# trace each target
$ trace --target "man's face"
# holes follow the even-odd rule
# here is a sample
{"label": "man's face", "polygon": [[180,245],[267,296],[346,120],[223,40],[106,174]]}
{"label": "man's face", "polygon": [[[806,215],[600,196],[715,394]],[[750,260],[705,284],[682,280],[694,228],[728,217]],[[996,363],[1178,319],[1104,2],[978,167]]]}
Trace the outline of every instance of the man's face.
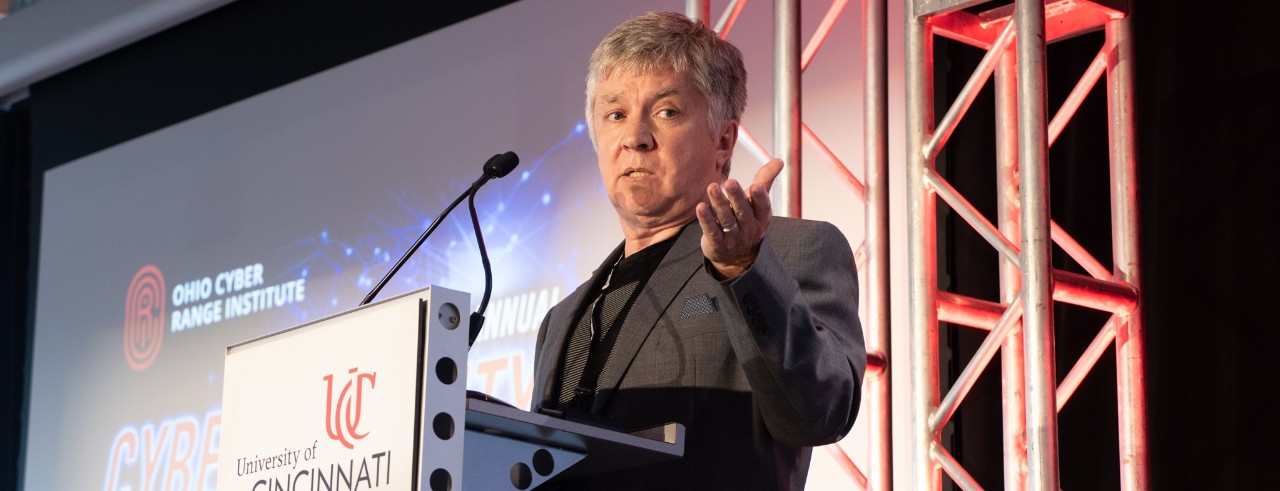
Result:
{"label": "man's face", "polygon": [[668,70],[647,74],[616,71],[597,84],[592,114],[599,167],[607,193],[624,225],[647,228],[681,225],[694,219],[696,204],[705,199],[707,184],[723,180],[722,169],[730,156],[736,137],[736,122],[731,122],[713,132],[708,127],[708,100],[694,86],[688,76]]}

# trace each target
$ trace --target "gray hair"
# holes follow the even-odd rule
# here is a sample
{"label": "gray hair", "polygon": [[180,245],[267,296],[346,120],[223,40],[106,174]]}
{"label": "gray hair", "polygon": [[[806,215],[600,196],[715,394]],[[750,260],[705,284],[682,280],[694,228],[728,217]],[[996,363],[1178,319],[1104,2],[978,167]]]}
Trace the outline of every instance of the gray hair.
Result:
{"label": "gray hair", "polygon": [[[746,73],[740,51],[703,24],[677,13],[665,12],[651,12],[630,19],[617,26],[600,43],[590,57],[586,82],[586,119],[589,133],[594,143],[595,138],[592,114],[596,89],[599,82],[617,70],[639,73],[651,73],[669,69],[689,75],[696,89],[706,97],[709,103],[708,118],[709,127],[713,134],[727,122],[740,120],[746,101]],[[726,162],[725,175],[729,171]]]}

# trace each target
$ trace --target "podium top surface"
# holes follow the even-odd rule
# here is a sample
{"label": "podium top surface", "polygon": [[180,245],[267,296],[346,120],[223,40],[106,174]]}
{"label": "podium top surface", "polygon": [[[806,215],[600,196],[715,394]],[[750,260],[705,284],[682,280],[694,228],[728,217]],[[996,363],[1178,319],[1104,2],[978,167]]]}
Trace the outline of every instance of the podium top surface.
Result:
{"label": "podium top surface", "polygon": [[424,296],[433,290],[455,291],[435,285],[431,285],[410,291],[380,299],[371,303],[357,306],[319,318],[307,321],[272,332],[267,333],[256,337],[238,342],[227,346],[225,350],[229,353],[236,350],[256,343],[268,338],[307,327],[313,325],[322,323],[360,311],[375,308],[405,297],[414,296]]}
{"label": "podium top surface", "polygon": [[538,444],[585,453],[586,459],[559,475],[557,479],[589,475],[668,460],[684,456],[685,430],[684,425],[673,423],[638,431],[622,432],[538,413],[527,412],[510,406],[476,399],[467,399],[466,427],[470,431],[479,431]]}

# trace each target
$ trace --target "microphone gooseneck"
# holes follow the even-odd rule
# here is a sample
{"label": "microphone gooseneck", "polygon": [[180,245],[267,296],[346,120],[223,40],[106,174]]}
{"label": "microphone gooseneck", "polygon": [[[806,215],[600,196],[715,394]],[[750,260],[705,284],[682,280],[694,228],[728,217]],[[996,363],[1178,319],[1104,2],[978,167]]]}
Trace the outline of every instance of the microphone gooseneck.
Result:
{"label": "microphone gooseneck", "polygon": [[473,187],[469,195],[468,204],[478,248],[481,258],[485,280],[485,287],[479,309],[471,314],[469,328],[468,347],[473,346],[483,326],[485,319],[484,315],[489,301],[493,285],[491,264],[487,254],[487,249],[484,242],[481,229],[475,208],[474,199],[478,187]]}
{"label": "microphone gooseneck", "polygon": [[[469,194],[469,209],[485,276],[485,287],[479,309],[471,314],[469,326],[468,348],[472,347],[482,329],[485,319],[484,315],[489,301],[493,285],[491,266],[475,207],[474,198],[479,186],[474,184]],[[483,169],[484,173],[482,180],[488,180],[484,176],[493,176],[489,178],[501,178],[510,173],[518,164],[519,160],[514,152],[509,151],[502,154],[495,155],[486,162]]]}
{"label": "microphone gooseneck", "polygon": [[[451,211],[465,198],[471,195],[473,200],[475,192],[484,184],[494,178],[502,177],[510,173],[518,164],[519,160],[515,153],[510,151],[494,155],[484,164],[482,176],[476,181],[444,210],[417,239],[412,245],[367,294],[359,305],[365,305],[371,302],[390,280],[425,241]],[[481,312],[487,303],[492,284],[487,255],[483,247],[483,242],[480,242],[482,258],[484,262],[486,273],[486,288]],[[480,239],[478,224],[475,220],[474,204],[472,207],[472,215],[473,221],[476,225],[477,238]],[[479,331],[474,326],[472,331]]]}

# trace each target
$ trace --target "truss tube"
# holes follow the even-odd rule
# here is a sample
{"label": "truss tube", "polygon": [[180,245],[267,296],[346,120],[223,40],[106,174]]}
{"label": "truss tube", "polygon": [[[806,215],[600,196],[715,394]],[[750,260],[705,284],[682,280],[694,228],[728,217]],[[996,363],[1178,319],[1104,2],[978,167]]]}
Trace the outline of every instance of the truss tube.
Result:
{"label": "truss tube", "polygon": [[868,466],[871,476],[869,484],[877,491],[892,491],[892,380],[887,358],[890,354],[891,313],[890,309],[889,250],[888,95],[887,15],[886,0],[862,0],[864,82],[864,124],[865,235],[864,246],[869,257],[864,275],[867,287],[866,324],[865,329],[868,352],[881,354],[879,364],[882,368],[867,385],[871,440]]}
{"label": "truss tube", "polygon": [[905,78],[907,155],[906,159],[908,271],[909,280],[908,317],[911,363],[911,435],[909,441],[912,456],[911,471],[912,490],[932,491],[941,489],[941,475],[931,450],[935,445],[935,433],[929,424],[930,415],[938,405],[939,391],[937,326],[936,217],[936,203],[933,193],[926,188],[925,173],[933,167],[933,160],[922,151],[926,140],[933,129],[933,42],[927,19],[916,15],[918,3],[925,0],[906,0],[906,57]]}
{"label": "truss tube", "polygon": [[1107,51],[1103,48],[1095,57],[1061,107],[1050,122],[1048,132],[1048,145],[1052,146],[1075,113],[1106,68],[1106,59],[1105,55]]}
{"label": "truss tube", "polygon": [[686,0],[686,10],[685,15],[690,18],[700,21],[705,25],[710,25],[710,0]]}
{"label": "truss tube", "polygon": [[1054,221],[1050,220],[1051,238],[1060,247],[1074,260],[1095,278],[1102,280],[1111,280],[1112,276],[1110,272],[1080,244]]}
{"label": "truss tube", "polygon": [[[1130,17],[1108,22],[1106,29],[1106,48],[1109,54],[1107,81],[1111,169],[1114,278],[1134,286],[1140,292],[1139,236],[1136,147],[1135,137],[1133,51]],[[1149,489],[1148,468],[1145,380],[1145,326],[1140,309],[1135,308],[1117,331],[1117,386],[1122,489],[1132,491]]]}
{"label": "truss tube", "polygon": [[949,138],[961,119],[967,111],[994,69],[996,63],[1003,55],[1013,35],[1013,24],[1008,24],[999,36],[990,50],[986,53],[978,66],[962,88],[956,99],[948,110],[939,124],[936,132],[927,143],[923,150],[930,159],[936,158],[938,152]]}
{"label": "truss tube", "polygon": [[835,23],[847,5],[848,0],[834,0],[815,32],[812,36],[802,52],[800,67],[802,71],[806,69],[828,36]]}
{"label": "truss tube", "polygon": [[1017,248],[1002,234],[966,199],[947,182],[931,169],[926,171],[925,176],[926,184],[933,190],[976,231],[1006,259],[1013,261],[1019,261],[1019,253]]}
{"label": "truss tube", "polygon": [[868,351],[867,356],[867,376],[878,376],[880,373],[888,370],[886,357],[883,353],[874,351]]}
{"label": "truss tube", "polygon": [[867,476],[863,473],[844,450],[837,444],[832,444],[823,447],[836,462],[839,467],[853,480],[858,489],[865,490],[869,489]]}
{"label": "truss tube", "polygon": [[747,0],[732,0],[725,10],[714,28],[721,39],[726,39],[729,33],[734,25]]}
{"label": "truss tube", "polygon": [[1088,276],[1061,270],[1052,270],[1054,285],[1052,296],[1054,300],[1104,311],[1125,315],[1134,309],[1138,298],[1137,290],[1127,284],[1108,281],[1098,280]]}
{"label": "truss tube", "polygon": [[940,431],[954,414],[955,411],[976,382],[978,377],[987,366],[1010,332],[1015,330],[1022,313],[1022,307],[1020,299],[1014,301],[1001,317],[995,329],[989,333],[972,358],[959,375],[937,410],[930,419],[930,426]]}
{"label": "truss tube", "polygon": [[745,149],[762,165],[768,162],[772,158],[764,147],[759,142],[748,130],[744,125],[739,125],[738,130],[738,143]]}
{"label": "truss tube", "polygon": [[864,239],[864,242],[860,243],[858,247],[854,252],[854,256],[856,271],[865,271],[868,263],[867,258],[866,242]]}
{"label": "truss tube", "polygon": [[1123,322],[1121,314],[1113,314],[1079,358],[1058,387],[1056,397],[1058,406],[1056,410],[1060,412],[1079,385],[1096,364],[1114,339],[1118,327],[1122,327]]}
{"label": "truss tube", "polygon": [[772,198],[774,214],[792,217],[801,217],[801,137],[800,124],[801,120],[800,67],[800,0],[777,0],[775,4],[774,47],[775,70],[774,77],[774,155],[784,160],[785,166],[772,189]]}
{"label": "truss tube", "polygon": [[[1000,62],[994,72],[995,132],[997,168],[997,220],[1000,233],[1010,241],[1020,241],[1018,168],[1017,69],[1017,60],[1012,48],[1006,47]],[[1023,363],[1024,353],[1020,323],[1017,331],[1004,337],[1001,349],[1001,370],[1003,439],[1002,444],[1004,459],[1003,473],[1005,489],[1019,491],[1026,490],[1026,431]],[[1002,257],[999,264],[1000,302],[1009,304],[1015,301],[1021,289],[1020,269],[1017,262]]]}
{"label": "truss tube", "polygon": [[[1136,308],[1138,293],[1134,288],[1126,284],[1108,282],[1061,270],[1053,270],[1054,288],[1052,293],[1053,299],[1057,301],[1122,315],[1127,315]],[[942,291],[937,294],[937,314],[940,321],[960,324],[979,329],[992,330],[1008,305]]]}
{"label": "truss tube", "polygon": [[937,291],[937,316],[939,321],[953,323],[990,331],[994,329],[1007,308],[1007,304],[1001,304],[943,291]]}
{"label": "truss tube", "polygon": [[1017,31],[1016,47],[1018,60],[1019,171],[1022,194],[1021,220],[1022,230],[1022,298],[1024,306],[1024,331],[1028,472],[1028,488],[1035,490],[1059,490],[1057,454],[1056,388],[1051,288],[1048,174],[1047,176],[1045,6],[1041,0],[1017,0],[1013,16]]}
{"label": "truss tube", "polygon": [[867,199],[866,187],[844,164],[806,124],[801,123],[802,134],[806,143],[817,153],[833,172],[841,176],[855,196],[865,203]]}
{"label": "truss tube", "polygon": [[931,457],[936,460],[961,489],[968,491],[980,491],[983,489],[971,475],[960,465],[956,459],[939,444],[933,444],[930,449]]}

